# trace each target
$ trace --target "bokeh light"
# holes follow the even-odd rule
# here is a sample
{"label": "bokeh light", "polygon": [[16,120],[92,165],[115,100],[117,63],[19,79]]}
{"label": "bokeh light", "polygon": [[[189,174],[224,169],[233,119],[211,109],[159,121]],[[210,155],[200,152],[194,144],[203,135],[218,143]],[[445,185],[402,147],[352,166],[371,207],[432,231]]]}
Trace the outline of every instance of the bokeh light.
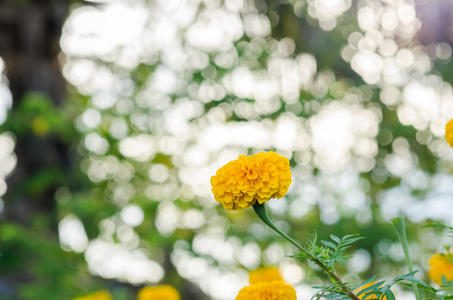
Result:
{"label": "bokeh light", "polygon": [[[74,120],[74,126],[80,136],[75,152],[80,156],[80,167],[92,185],[89,192],[68,192],[65,187],[57,189],[59,246],[66,252],[83,253],[90,274],[138,286],[155,283],[174,277],[172,272],[195,285],[212,300],[232,299],[247,282],[247,271],[263,265],[277,265],[286,281],[294,285],[300,299],[308,298],[314,292],[305,281],[316,282],[311,265],[299,265],[289,258],[294,249],[276,238],[246,212],[227,214],[219,208],[211,193],[210,178],[219,167],[241,155],[273,150],[290,159],[293,181],[287,196],[268,205],[270,213],[280,220],[279,226],[305,239],[312,224],[341,229],[345,222],[358,229],[380,225],[397,216],[404,215],[414,224],[436,219],[452,226],[448,196],[453,194],[450,175],[453,153],[443,140],[444,124],[453,116],[453,87],[440,71],[451,59],[451,41],[441,40],[425,44],[423,37],[427,7],[414,1],[323,0],[257,1],[229,0],[223,1],[92,1],[94,5],[74,5],[64,25],[60,41],[62,72],[82,110]],[[376,247],[361,244],[344,268],[353,279],[372,271],[379,259],[400,263],[404,258],[394,239],[374,240]],[[0,133],[0,214],[4,209],[3,197],[8,189],[5,179],[17,165],[14,133]],[[0,77],[0,125],[4,122],[13,102],[6,77]],[[386,266],[378,271],[378,277],[394,273],[398,266]],[[414,259],[419,264],[427,256],[414,245]],[[420,161],[429,151],[434,161]],[[405,299],[403,291],[398,291],[398,298]],[[0,75],[5,63],[0,58]],[[166,270],[171,263],[175,270]]]}

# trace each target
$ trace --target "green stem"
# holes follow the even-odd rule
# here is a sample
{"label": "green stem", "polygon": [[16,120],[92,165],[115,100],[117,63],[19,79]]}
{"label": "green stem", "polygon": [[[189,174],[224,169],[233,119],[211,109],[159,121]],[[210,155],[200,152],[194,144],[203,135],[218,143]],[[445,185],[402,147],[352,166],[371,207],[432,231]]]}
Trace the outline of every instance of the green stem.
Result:
{"label": "green stem", "polygon": [[360,300],[342,281],[337,274],[319,260],[303,247],[273,224],[268,215],[266,211],[265,205],[257,202],[253,206],[254,210],[264,223],[265,223],[271,228],[291,243],[308,257],[312,261],[327,273],[334,280],[339,283],[343,290],[348,294],[350,298],[356,300]]}
{"label": "green stem", "polygon": [[[413,272],[413,268],[410,256],[409,251],[408,243],[406,235],[404,217],[399,217],[401,218],[396,218],[392,219],[392,222],[395,230],[404,252],[406,261],[408,268],[409,272]],[[420,297],[418,289],[416,283],[412,282],[413,289],[417,300],[420,300]]]}

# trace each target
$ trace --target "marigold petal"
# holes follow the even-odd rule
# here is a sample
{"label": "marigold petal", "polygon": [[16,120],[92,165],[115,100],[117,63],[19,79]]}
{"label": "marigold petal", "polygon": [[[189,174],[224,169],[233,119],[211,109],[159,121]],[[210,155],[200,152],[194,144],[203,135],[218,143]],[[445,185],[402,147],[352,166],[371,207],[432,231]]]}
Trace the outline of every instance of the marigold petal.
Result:
{"label": "marigold petal", "polygon": [[112,296],[111,295],[108,291],[102,290],[101,290],[89,294],[85,296],[72,299],[73,300],[112,300]]}
{"label": "marigold petal", "polygon": [[442,277],[444,276],[448,282],[453,280],[453,262],[452,253],[449,254],[436,254],[431,257],[429,264],[430,264],[430,268],[428,272],[428,276],[430,277],[432,281],[440,285],[442,284]]}
{"label": "marigold petal", "polygon": [[157,286],[153,287],[149,286],[143,288],[139,290],[137,297],[138,300],[180,300],[180,295],[177,290],[173,287],[169,285],[159,285],[161,286]]}
{"label": "marigold petal", "polygon": [[452,147],[453,147],[453,119],[452,119],[446,124],[445,129],[445,138],[448,144]]}
{"label": "marigold petal", "polygon": [[292,181],[291,176],[291,172],[288,159],[272,151],[265,153],[261,152],[251,156],[240,155],[238,159],[230,162],[217,170],[216,175],[211,177],[212,192],[216,201],[223,204],[224,207],[229,210],[241,210],[252,205],[257,201],[262,204],[272,198],[280,198],[285,195]]}
{"label": "marigold petal", "polygon": [[249,286],[242,288],[237,295],[236,300],[297,300],[296,293],[295,289],[290,285],[287,284],[279,280],[268,282],[262,282]]}
{"label": "marigold petal", "polygon": [[266,282],[278,280],[283,281],[283,279],[280,274],[279,269],[273,266],[269,266],[271,267],[263,267],[249,272],[249,280],[251,285],[256,284],[262,282]]}

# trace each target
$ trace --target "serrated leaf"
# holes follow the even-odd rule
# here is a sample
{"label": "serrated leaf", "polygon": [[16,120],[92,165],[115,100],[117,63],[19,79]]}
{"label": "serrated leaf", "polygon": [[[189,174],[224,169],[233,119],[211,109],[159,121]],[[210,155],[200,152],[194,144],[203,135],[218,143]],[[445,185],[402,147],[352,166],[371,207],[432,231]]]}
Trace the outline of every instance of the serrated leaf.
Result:
{"label": "serrated leaf", "polygon": [[360,291],[357,295],[358,296],[374,290],[380,288],[380,287],[385,281],[386,280],[382,281],[381,281],[366,288]]}
{"label": "serrated leaf", "polygon": [[339,297],[341,297],[345,296],[337,293],[333,293],[335,294],[330,294],[324,295],[321,297],[328,299],[339,299]]}
{"label": "serrated leaf", "polygon": [[407,277],[403,280],[406,280],[417,283],[418,284],[424,286],[429,287],[429,285],[423,281],[417,278],[413,277]]}
{"label": "serrated leaf", "polygon": [[322,290],[327,288],[327,286],[313,286],[314,289],[321,289]]}
{"label": "serrated leaf", "polygon": [[339,244],[340,242],[340,238],[339,238],[336,236],[332,234],[330,236],[332,240],[333,240]]}
{"label": "serrated leaf", "polygon": [[335,249],[336,247],[336,245],[331,242],[322,240],[321,243],[330,248]]}
{"label": "serrated leaf", "polygon": [[351,290],[355,290],[373,281],[374,280],[376,276],[374,276],[357,285],[351,288]]}
{"label": "serrated leaf", "polygon": [[359,240],[363,239],[363,237],[356,237],[358,238],[349,239],[345,241],[342,241],[341,244],[344,245],[348,245],[353,243]]}
{"label": "serrated leaf", "polygon": [[389,289],[388,288],[385,292],[385,296],[387,300],[396,300],[395,296],[391,290]]}
{"label": "serrated leaf", "polygon": [[358,234],[348,234],[350,235],[345,235],[342,239],[342,240],[347,239],[351,237],[357,237],[360,235]]}
{"label": "serrated leaf", "polygon": [[379,297],[382,293],[378,290],[374,291],[368,292],[360,298],[363,300],[375,300],[381,298]]}
{"label": "serrated leaf", "polygon": [[402,280],[407,278],[405,277],[413,277],[414,274],[418,272],[418,270],[414,270],[416,271],[413,271],[409,273],[396,277],[393,281],[396,282]]}

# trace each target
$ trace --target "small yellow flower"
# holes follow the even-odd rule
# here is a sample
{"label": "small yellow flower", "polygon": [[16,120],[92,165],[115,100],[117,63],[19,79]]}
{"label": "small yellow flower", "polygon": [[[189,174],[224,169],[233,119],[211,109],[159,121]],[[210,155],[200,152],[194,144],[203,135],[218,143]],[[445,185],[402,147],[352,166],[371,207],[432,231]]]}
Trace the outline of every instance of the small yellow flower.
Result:
{"label": "small yellow flower", "polygon": [[290,285],[287,284],[279,280],[268,282],[262,282],[245,287],[240,290],[235,300],[297,300],[296,293],[295,289]]}
{"label": "small yellow flower", "polygon": [[256,284],[262,282],[278,281],[283,281],[283,280],[279,272],[278,268],[271,266],[272,267],[267,267],[259,268],[253,271],[249,271],[249,280],[251,285]]}
{"label": "small yellow flower", "polygon": [[445,277],[447,281],[453,281],[453,263],[451,254],[436,254],[431,257],[429,264],[430,264],[430,268],[428,274],[432,281],[433,281],[439,285],[442,285],[442,276],[446,276]]}
{"label": "small yellow flower", "polygon": [[253,206],[257,200],[261,204],[272,198],[280,199],[286,194],[291,183],[291,173],[288,159],[272,151],[267,153],[261,152],[252,156],[248,156],[242,155],[237,159],[228,163],[216,171],[216,175],[211,177],[212,192],[216,201],[223,204],[224,207],[229,210],[241,210]]}
{"label": "small yellow flower", "polygon": [[154,287],[147,286],[149,287],[143,287],[143,288],[139,290],[137,298],[139,300],[180,300],[180,296],[177,290],[173,287],[169,285],[162,285]]}
{"label": "small yellow flower", "polygon": [[50,126],[47,120],[42,117],[38,116],[34,118],[33,118],[31,126],[32,124],[32,129],[37,136],[46,136],[49,132]]}
{"label": "small yellow flower", "polygon": [[448,144],[452,147],[453,147],[453,119],[446,124],[445,129],[446,133],[445,134],[445,138]]}
{"label": "small yellow flower", "polygon": [[75,298],[72,300],[112,300],[110,293],[104,290],[102,290],[94,292],[82,297]]}

